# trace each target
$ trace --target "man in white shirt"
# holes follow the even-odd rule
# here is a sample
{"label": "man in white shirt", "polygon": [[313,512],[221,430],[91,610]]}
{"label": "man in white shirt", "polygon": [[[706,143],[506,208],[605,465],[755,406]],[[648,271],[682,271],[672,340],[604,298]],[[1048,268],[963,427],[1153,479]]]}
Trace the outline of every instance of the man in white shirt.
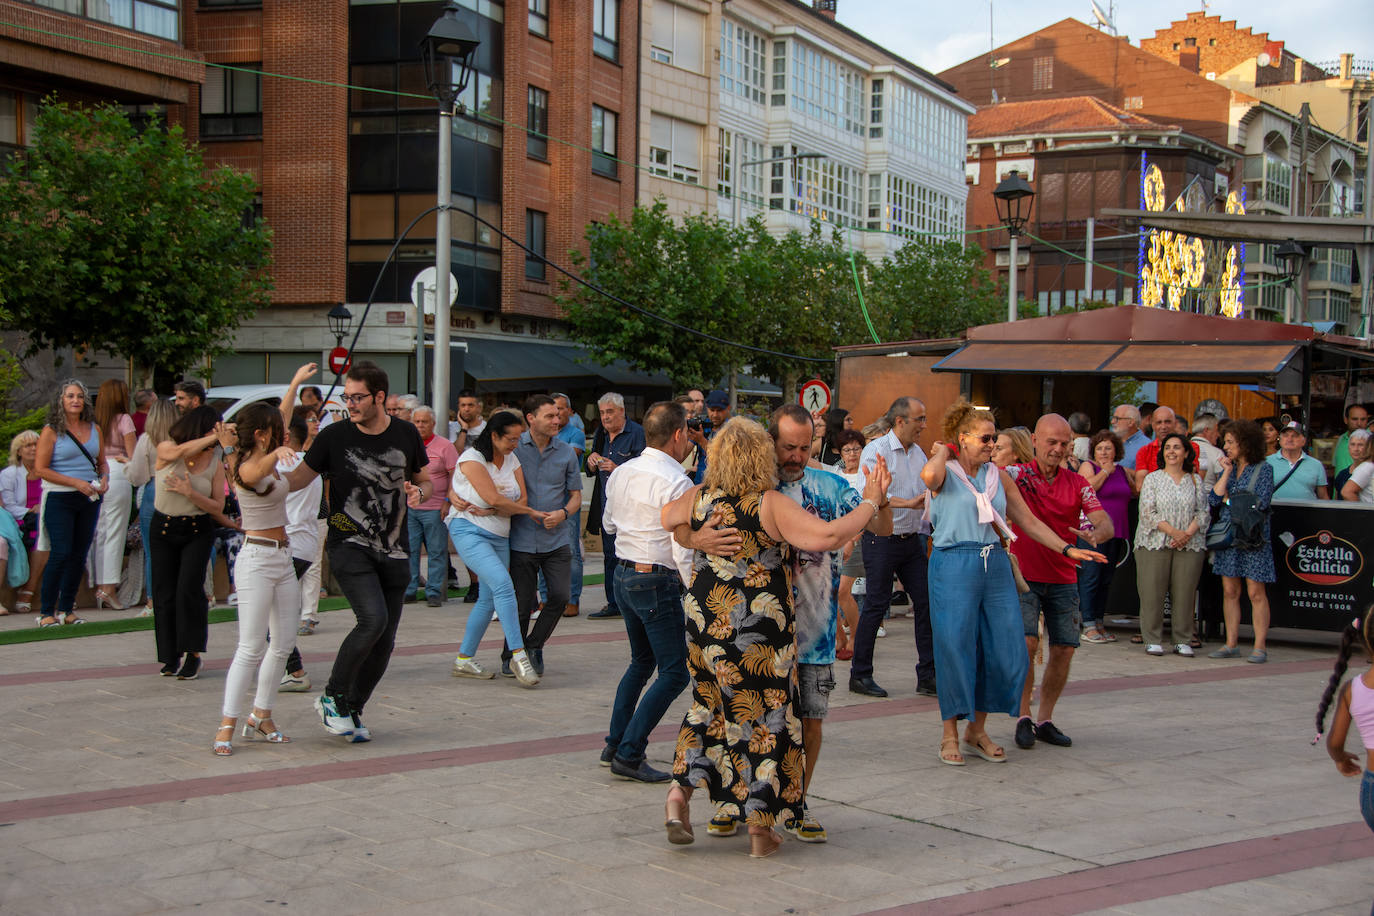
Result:
{"label": "man in white shirt", "polygon": [[867,588],[854,638],[854,652],[850,673],[849,691],[873,697],[887,697],[887,693],[873,678],[874,641],[890,605],[894,572],[911,598],[917,653],[917,694],[936,696],[936,677],[926,575],[926,558],[921,527],[921,515],[928,495],[920,477],[927,457],[916,441],[927,424],[927,408],[915,397],[897,397],[885,415],[891,431],[865,446],[860,465],[871,472],[882,455],[893,478],[888,493],[892,513],[892,534],[884,537],[865,530],[861,540]]}
{"label": "man in white shirt", "polygon": [[[650,766],[645,758],[649,735],[690,680],[686,661],[687,645],[682,595],[691,574],[693,552],[677,545],[661,522],[661,509],[693,486],[680,462],[690,448],[684,407],[671,401],[652,404],[643,421],[646,446],[640,454],[615,468],[607,480],[603,521],[604,532],[613,535],[618,568],[614,579],[615,598],[628,634],[632,658],[617,688],[606,744],[599,760],[620,778],[652,783],[669,781],[670,774]],[[643,690],[655,668],[659,675],[647,690]]]}
{"label": "man in white shirt", "polygon": [[1192,426],[1192,441],[1198,450],[1199,468],[1203,478],[1204,490],[1209,490],[1215,483],[1221,472],[1220,460],[1225,454],[1217,445],[1218,438],[1218,421],[1216,416],[1208,413],[1197,416]]}

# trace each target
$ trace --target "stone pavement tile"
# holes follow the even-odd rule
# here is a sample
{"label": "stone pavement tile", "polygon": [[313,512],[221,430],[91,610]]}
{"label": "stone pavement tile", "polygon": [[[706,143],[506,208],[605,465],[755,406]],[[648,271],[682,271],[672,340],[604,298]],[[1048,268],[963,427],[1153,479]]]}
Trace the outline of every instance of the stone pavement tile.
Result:
{"label": "stone pavement tile", "polygon": [[1162,896],[1151,900],[1122,904],[1098,913],[1110,913],[1119,916],[1177,916],[1181,914],[1226,914],[1245,913],[1249,916],[1283,916],[1320,913],[1344,916],[1366,916],[1370,911],[1371,894],[1368,861],[1355,860],[1315,869],[1299,870],[1252,881],[1232,883],[1186,893]]}
{"label": "stone pavement tile", "polygon": [[812,900],[807,909],[855,899],[862,899],[878,893],[897,892],[912,885],[909,878],[887,874],[850,861],[840,862],[827,862],[825,854],[805,855],[805,862],[798,843],[793,845],[789,836],[788,844],[778,855],[787,854],[796,861],[796,866],[783,873],[771,876],[767,882],[768,886],[779,884],[785,889],[810,892]]}
{"label": "stone pavement tile", "polygon": [[[597,886],[597,872],[590,872],[566,878],[556,878],[527,886],[515,893],[527,911],[536,913],[553,909],[560,913],[620,913],[653,911],[653,893],[641,893],[632,897],[617,895]],[[503,904],[516,902],[508,898]]]}
{"label": "stone pavement tile", "polygon": [[[292,889],[292,884],[268,879],[261,874],[266,858],[258,852],[249,863],[228,863],[212,860],[207,860],[207,869],[197,873],[156,880],[140,882],[139,887],[143,892],[160,900],[170,907],[187,908],[203,901],[213,901],[223,905],[235,901],[261,901],[269,898],[279,900]],[[223,864],[236,865],[231,867],[208,870],[209,866]],[[225,912],[233,911],[231,906]]]}
{"label": "stone pavement tile", "polygon": [[245,903],[252,902],[262,909],[281,913],[302,914],[329,914],[333,916],[348,916],[354,914],[387,912],[394,899],[388,895],[382,894],[358,883],[340,883],[304,887],[297,887],[274,893],[261,892],[251,900],[245,899]]}
{"label": "stone pavement tile", "polygon": [[44,914],[48,916],[135,916],[164,909],[164,903],[158,899],[132,888],[121,888],[117,894],[112,894],[105,888],[96,887],[59,894],[43,894],[10,900],[4,897],[0,888],[0,906],[9,914]]}
{"label": "stone pavement tile", "polygon": [[26,841],[24,845],[54,862],[70,864],[86,862],[116,853],[137,858],[156,857],[169,848],[175,838],[169,833],[159,835],[135,832],[126,829],[106,832],[88,832],[70,836]]}

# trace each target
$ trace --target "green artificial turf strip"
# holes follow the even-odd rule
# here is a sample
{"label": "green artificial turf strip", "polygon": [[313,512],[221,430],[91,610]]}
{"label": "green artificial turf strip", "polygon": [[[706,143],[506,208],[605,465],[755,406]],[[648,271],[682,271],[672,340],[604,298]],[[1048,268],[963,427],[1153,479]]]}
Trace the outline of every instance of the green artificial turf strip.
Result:
{"label": "green artificial turf strip", "polygon": [[[41,641],[152,630],[155,620],[151,617],[132,617],[110,620],[88,620],[85,624],[40,628],[36,624],[28,628],[0,632],[0,646]],[[237,621],[236,609],[231,606],[212,608],[209,613],[209,624]],[[350,607],[343,597],[331,597],[319,600],[319,611],[326,612],[341,610]],[[584,576],[584,585],[601,584],[605,578],[602,574]],[[466,589],[449,589],[449,598],[457,598],[466,594]]]}

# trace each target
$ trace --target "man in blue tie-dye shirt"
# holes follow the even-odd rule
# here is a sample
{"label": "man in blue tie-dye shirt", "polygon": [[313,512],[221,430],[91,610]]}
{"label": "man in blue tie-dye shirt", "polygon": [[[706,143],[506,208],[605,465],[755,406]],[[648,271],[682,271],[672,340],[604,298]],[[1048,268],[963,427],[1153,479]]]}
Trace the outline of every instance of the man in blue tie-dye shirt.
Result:
{"label": "man in blue tie-dye shirt", "polygon": [[[804,786],[809,791],[822,740],[822,722],[828,710],[828,697],[834,686],[835,637],[838,615],[838,589],[842,564],[842,551],[820,552],[797,551],[793,585],[799,685],[797,713],[802,722],[803,742],[806,754]],[[789,404],[775,410],[768,427],[775,444],[778,465],[779,491],[825,522],[834,521],[858,507],[861,497],[844,478],[831,471],[809,466],[814,421],[801,405]],[[825,842],[826,832],[803,805],[803,817],[790,819],[783,827],[803,842]],[[874,534],[891,534],[892,510],[884,508],[868,527]]]}

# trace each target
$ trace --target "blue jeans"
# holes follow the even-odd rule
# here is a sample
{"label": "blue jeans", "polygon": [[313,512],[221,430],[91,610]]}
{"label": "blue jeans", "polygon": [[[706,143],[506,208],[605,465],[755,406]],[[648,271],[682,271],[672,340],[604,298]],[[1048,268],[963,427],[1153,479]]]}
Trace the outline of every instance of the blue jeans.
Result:
{"label": "blue jeans", "polygon": [[999,545],[985,545],[967,542],[933,550],[929,565],[929,597],[936,663],[939,672],[938,695],[941,719],[971,718],[975,712],[1002,712],[1017,716],[1028,663],[1017,592],[1007,552]]}
{"label": "blue jeans", "polygon": [[1366,770],[1363,775],[1360,790],[1360,803],[1362,815],[1369,827],[1374,831],[1374,772]]}
{"label": "blue jeans", "polygon": [[508,567],[510,558],[509,539],[490,532],[462,518],[454,518],[449,523],[449,531],[452,541],[464,564],[477,573],[481,584],[478,598],[469,615],[459,653],[463,657],[470,657],[475,653],[488,626],[494,608],[497,614],[508,646],[512,652],[523,649],[524,645],[519,618],[515,591]]}
{"label": "blue jeans", "polygon": [[617,575],[618,562],[615,553],[615,536],[603,532],[601,536],[603,549],[604,588],[607,600],[607,607],[611,610],[618,610],[618,602],[615,587],[615,579]]}
{"label": "blue jeans", "polygon": [[42,614],[46,617],[67,615],[73,612],[77,593],[97,524],[101,503],[77,491],[52,491],[46,494],[42,520],[48,534],[50,553],[42,578],[41,601]]}
{"label": "blue jeans", "polygon": [[1080,612],[1084,628],[1100,626],[1104,623],[1106,603],[1116,568],[1121,558],[1126,543],[1124,538],[1114,537],[1097,548],[1079,536],[1076,546],[1082,549],[1101,551],[1107,558],[1107,563],[1084,562],[1079,565],[1078,582]]}
{"label": "blue jeans", "polygon": [[876,634],[890,606],[894,572],[900,580],[911,601],[918,661],[916,669],[918,683],[936,684],[936,664],[934,658],[927,579],[927,562],[924,550],[925,535],[879,537],[864,531],[861,544],[866,580],[866,590],[854,639],[854,653],[850,674],[851,678],[870,677],[873,673],[873,657]]}
{"label": "blue jeans", "polygon": [[139,521],[144,553],[145,579],[145,591],[150,605],[152,601],[152,570],[151,551],[149,541],[154,510],[155,488],[155,482],[151,480],[141,488],[139,510]]}
{"label": "blue jeans", "polygon": [[331,570],[355,616],[356,624],[340,645],[325,691],[328,696],[345,705],[349,712],[360,713],[388,666],[402,613],[404,598],[403,587],[408,574],[405,560],[345,542],[327,547]]}
{"label": "blue jeans", "polygon": [[[567,603],[575,605],[580,604],[584,565],[580,533],[580,516],[568,518],[566,524],[570,539],[571,549],[571,562],[570,595]],[[541,603],[548,604],[547,585],[541,570],[539,577],[539,599]]]}
{"label": "blue jeans", "polygon": [[415,594],[419,586],[420,550],[422,544],[428,556],[425,591],[428,598],[445,598],[445,584],[448,568],[448,541],[443,521],[443,509],[428,510],[408,509],[407,520],[410,550],[409,557],[410,579],[405,592],[407,597]]}
{"label": "blue jeans", "polygon": [[[687,650],[681,579],[676,573],[667,570],[642,573],[622,567],[615,578],[615,591],[626,629],[631,653],[630,663],[620,681],[616,694],[606,742],[623,762],[636,766],[645,756],[649,735],[690,681],[686,660]],[[656,668],[659,675],[641,699],[641,692]]]}

